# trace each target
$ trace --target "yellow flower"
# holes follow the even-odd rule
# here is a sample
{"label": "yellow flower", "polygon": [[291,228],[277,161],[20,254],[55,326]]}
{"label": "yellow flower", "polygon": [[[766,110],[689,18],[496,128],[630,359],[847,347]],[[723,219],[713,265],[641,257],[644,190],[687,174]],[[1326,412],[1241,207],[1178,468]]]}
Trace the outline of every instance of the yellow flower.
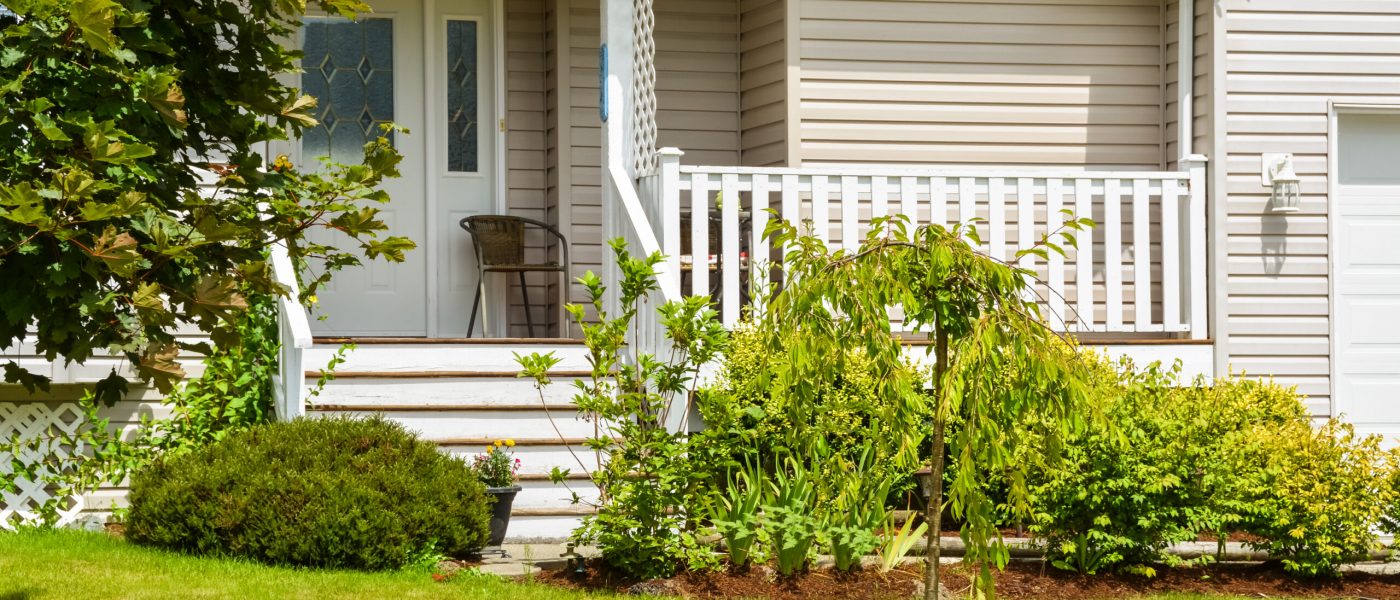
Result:
{"label": "yellow flower", "polygon": [[318,299],[316,295],[312,295],[308,296],[308,301],[312,304],[316,304],[318,303]]}
{"label": "yellow flower", "polygon": [[501,440],[495,440],[494,442],[494,446],[499,447],[503,445],[503,441]]}
{"label": "yellow flower", "polygon": [[494,450],[494,447],[488,446],[486,450],[487,454],[491,454]]}
{"label": "yellow flower", "polygon": [[287,155],[283,154],[277,156],[272,165],[272,170],[278,172],[285,171],[291,169],[294,165]]}
{"label": "yellow flower", "polygon": [[515,446],[515,441],[513,439],[509,439],[505,440],[505,442],[506,447],[511,447]]}

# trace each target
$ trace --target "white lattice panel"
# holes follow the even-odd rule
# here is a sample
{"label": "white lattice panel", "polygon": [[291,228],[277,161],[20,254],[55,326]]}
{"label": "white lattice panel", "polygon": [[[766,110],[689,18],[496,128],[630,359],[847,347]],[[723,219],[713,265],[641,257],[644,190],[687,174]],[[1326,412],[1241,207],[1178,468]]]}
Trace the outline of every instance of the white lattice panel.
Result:
{"label": "white lattice panel", "polygon": [[633,23],[632,125],[632,158],[638,177],[652,174],[656,168],[657,125],[656,120],[657,105],[656,94],[655,42],[654,37],[655,19],[652,0],[634,0]]}
{"label": "white lattice panel", "polygon": [[[9,441],[17,433],[22,440],[34,441],[17,457],[26,464],[44,464],[50,469],[63,469],[74,456],[82,454],[87,448],[71,443],[83,422],[83,412],[75,403],[59,403],[26,402],[22,403],[0,403],[0,440]],[[0,529],[10,529],[12,521],[30,522],[37,519],[39,509],[51,500],[57,499],[52,484],[22,480],[17,481],[18,493],[0,491]],[[82,498],[78,497],[58,498],[58,525],[67,525],[76,522],[83,508]],[[11,472],[11,454],[0,451],[0,472]]]}

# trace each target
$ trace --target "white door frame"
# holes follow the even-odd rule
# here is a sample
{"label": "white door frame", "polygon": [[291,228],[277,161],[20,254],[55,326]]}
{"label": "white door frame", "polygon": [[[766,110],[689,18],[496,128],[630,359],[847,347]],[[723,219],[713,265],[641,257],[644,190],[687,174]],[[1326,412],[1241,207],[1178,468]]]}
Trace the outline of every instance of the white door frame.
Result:
{"label": "white door frame", "polygon": [[[504,214],[506,210],[507,181],[506,128],[507,123],[505,61],[505,0],[490,0],[491,11],[494,112],[489,122],[492,132],[492,150],[495,154],[492,210],[498,214]],[[425,239],[419,247],[427,252],[427,280],[426,301],[428,338],[438,337],[440,330],[438,320],[440,243],[437,230],[432,223],[427,223]],[[438,40],[437,0],[423,0],[424,57],[436,56]],[[439,132],[431,127],[425,127],[426,173],[435,174],[440,158],[435,151]],[[431,113],[433,100],[441,89],[439,78],[429,75],[425,67],[425,90],[422,109],[425,117]],[[426,215],[431,218],[438,208],[436,177],[430,175],[425,183]],[[492,315],[482,317],[490,323],[500,323],[508,313],[504,302],[487,304]]]}
{"label": "white door frame", "polygon": [[1338,406],[1339,359],[1337,343],[1337,303],[1338,293],[1337,260],[1337,241],[1339,220],[1337,214],[1339,179],[1339,133],[1338,122],[1341,115],[1365,114],[1400,115],[1400,104],[1380,104],[1340,103],[1329,100],[1328,113],[1327,201],[1328,263],[1328,317],[1329,415],[1336,417]]}

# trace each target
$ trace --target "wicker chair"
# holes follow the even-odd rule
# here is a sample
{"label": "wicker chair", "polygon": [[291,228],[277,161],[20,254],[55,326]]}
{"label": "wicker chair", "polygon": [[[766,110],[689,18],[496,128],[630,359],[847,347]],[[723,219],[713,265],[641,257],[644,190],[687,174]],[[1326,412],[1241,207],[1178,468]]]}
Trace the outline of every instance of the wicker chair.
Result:
{"label": "wicker chair", "polygon": [[[458,223],[471,237],[478,261],[479,283],[469,322],[468,338],[475,324],[484,293],[485,275],[492,272],[517,273],[522,290],[529,337],[535,337],[525,276],[525,272],[553,272],[563,274],[565,280],[562,288],[567,294],[567,280],[569,269],[568,243],[555,227],[539,221],[520,217],[500,215],[477,215],[464,218]],[[553,236],[558,243],[562,262],[527,263],[525,259],[526,249],[526,232],[531,229],[541,230]],[[485,330],[485,316],[483,312],[483,334]]]}

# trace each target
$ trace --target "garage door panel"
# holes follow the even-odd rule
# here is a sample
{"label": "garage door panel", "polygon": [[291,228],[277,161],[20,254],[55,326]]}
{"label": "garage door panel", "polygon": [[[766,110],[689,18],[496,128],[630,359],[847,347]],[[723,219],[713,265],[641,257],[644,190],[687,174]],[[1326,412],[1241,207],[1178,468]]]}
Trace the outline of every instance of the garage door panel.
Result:
{"label": "garage door panel", "polygon": [[1384,434],[1393,443],[1400,439],[1400,115],[1341,115],[1338,125],[1339,141],[1337,185],[1332,214],[1336,220],[1332,262],[1336,280],[1333,300],[1335,401],[1337,411],[1364,431]]}

